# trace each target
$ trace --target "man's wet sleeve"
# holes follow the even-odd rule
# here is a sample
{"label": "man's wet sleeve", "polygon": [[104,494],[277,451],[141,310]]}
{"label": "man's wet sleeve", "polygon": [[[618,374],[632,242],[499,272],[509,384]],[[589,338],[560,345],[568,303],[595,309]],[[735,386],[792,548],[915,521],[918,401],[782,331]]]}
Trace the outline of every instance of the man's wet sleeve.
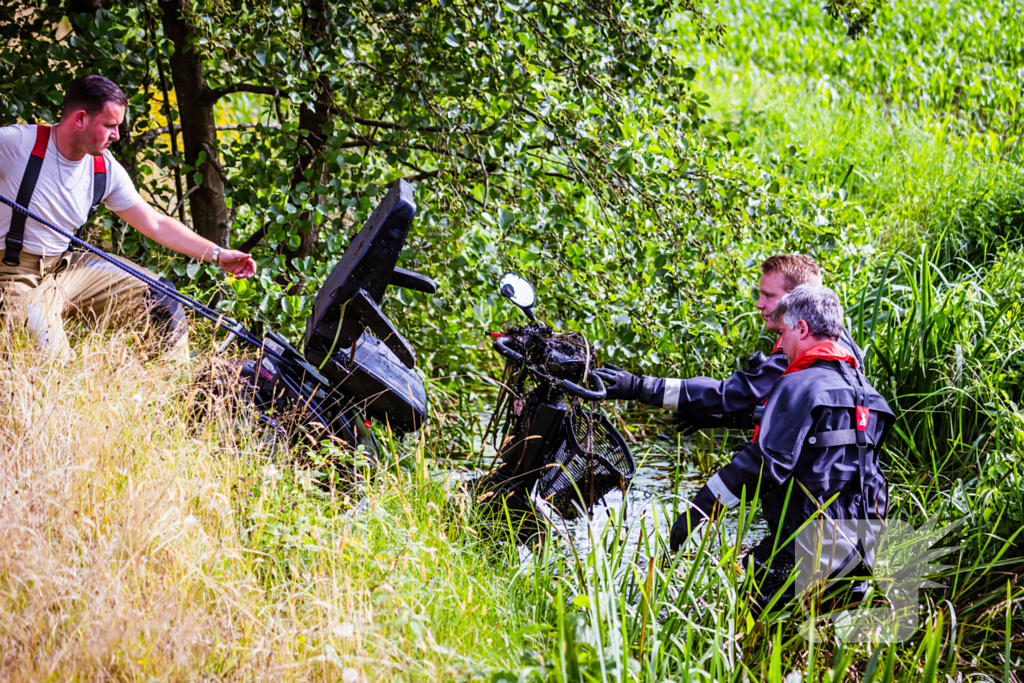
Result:
{"label": "man's wet sleeve", "polygon": [[765,455],[760,444],[754,442],[744,446],[735,453],[732,460],[709,479],[704,488],[708,490],[717,500],[719,504],[729,508],[736,507],[744,496],[747,501],[752,500],[756,493],[766,487],[782,486],[793,473],[794,463],[791,454],[773,453]]}
{"label": "man's wet sleeve", "polygon": [[743,496],[749,502],[757,491],[764,464],[763,457],[759,447],[756,443],[751,443],[738,450],[731,461],[712,476],[702,489],[702,493],[706,490],[717,500],[718,504],[730,509],[737,506]]}
{"label": "man's wet sleeve", "polygon": [[788,364],[784,355],[774,354],[760,365],[749,370],[739,371],[722,381],[707,377],[696,377],[688,379],[673,379],[645,378],[644,394],[650,397],[646,402],[652,405],[679,412],[718,415],[753,411],[756,406],[761,405]]}

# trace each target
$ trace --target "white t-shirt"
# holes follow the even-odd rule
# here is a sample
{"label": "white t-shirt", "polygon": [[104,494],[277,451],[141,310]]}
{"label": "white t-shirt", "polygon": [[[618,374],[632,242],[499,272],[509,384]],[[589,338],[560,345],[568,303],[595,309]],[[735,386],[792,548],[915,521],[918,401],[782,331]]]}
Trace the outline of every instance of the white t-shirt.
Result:
{"label": "white t-shirt", "polygon": [[[56,146],[54,132],[51,128],[49,143],[36,186],[28,209],[73,234],[86,223],[93,193],[93,157],[88,155],[78,162],[69,161],[60,154]],[[0,128],[0,194],[15,201],[30,156],[36,140],[36,125],[15,125]],[[107,170],[107,183],[102,202],[112,211],[121,211],[130,208],[142,200],[124,169],[107,149],[104,153]],[[25,224],[23,252],[48,256],[61,254],[68,249],[70,241],[28,217]],[[0,203],[0,250],[10,227],[12,208]]]}

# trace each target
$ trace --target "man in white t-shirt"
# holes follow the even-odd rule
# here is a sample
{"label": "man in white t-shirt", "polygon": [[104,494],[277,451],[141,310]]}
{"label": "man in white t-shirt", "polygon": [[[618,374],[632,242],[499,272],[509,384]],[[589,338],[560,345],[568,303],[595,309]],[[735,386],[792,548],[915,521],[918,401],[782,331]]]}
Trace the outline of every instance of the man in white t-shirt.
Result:
{"label": "man in white t-shirt", "polygon": [[[124,118],[128,98],[113,82],[97,75],[77,79],[67,90],[60,122],[52,127],[25,125],[0,127],[0,194],[15,199],[39,216],[73,233],[85,224],[100,202],[131,226],[162,245],[187,256],[213,263],[237,277],[246,278],[255,274],[255,263],[249,254],[217,246],[174,219],[157,212],[138,194],[125,171],[106,148],[119,138],[118,129]],[[170,357],[187,357],[187,333],[184,314],[180,304],[90,252],[68,251],[70,241],[46,227],[0,203],[0,285],[6,322],[23,321],[40,346],[66,361],[74,357],[63,328],[62,315],[67,312],[98,320],[122,316],[144,307],[167,341]],[[168,280],[160,278],[165,287],[174,287]]]}

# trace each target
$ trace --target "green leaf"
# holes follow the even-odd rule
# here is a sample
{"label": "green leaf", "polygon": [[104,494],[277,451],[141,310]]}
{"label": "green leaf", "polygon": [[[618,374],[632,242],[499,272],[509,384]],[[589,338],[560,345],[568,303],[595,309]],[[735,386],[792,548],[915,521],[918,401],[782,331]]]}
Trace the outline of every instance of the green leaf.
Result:
{"label": "green leaf", "polygon": [[591,606],[591,601],[587,595],[582,594],[575,596],[572,600],[572,604],[580,609],[589,609]]}

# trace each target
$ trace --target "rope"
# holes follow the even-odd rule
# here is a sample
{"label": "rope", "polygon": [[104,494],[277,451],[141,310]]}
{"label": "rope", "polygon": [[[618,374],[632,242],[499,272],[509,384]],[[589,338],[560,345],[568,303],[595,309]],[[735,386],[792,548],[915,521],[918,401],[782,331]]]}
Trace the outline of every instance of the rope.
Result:
{"label": "rope", "polygon": [[94,246],[75,235],[53,224],[0,193],[0,202],[66,238],[71,242],[100,257],[135,278],[147,284],[153,289],[173,299],[257,348],[283,362],[287,362],[283,356],[269,348],[265,348],[262,342],[250,332],[239,322],[227,317],[193,298],[179,292],[173,287],[168,287],[146,273],[128,264],[121,261],[99,248]]}

